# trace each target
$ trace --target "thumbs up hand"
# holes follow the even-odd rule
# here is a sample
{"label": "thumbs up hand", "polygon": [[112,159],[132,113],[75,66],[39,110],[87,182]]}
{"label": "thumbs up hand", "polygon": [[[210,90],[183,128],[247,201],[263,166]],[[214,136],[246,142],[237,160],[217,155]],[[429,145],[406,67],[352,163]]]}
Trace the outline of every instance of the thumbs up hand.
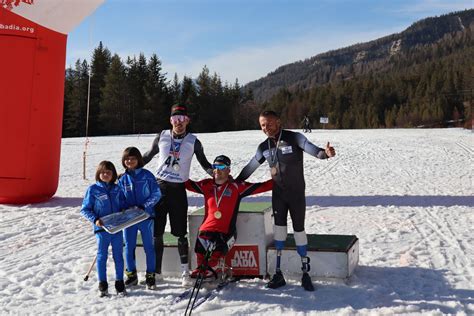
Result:
{"label": "thumbs up hand", "polygon": [[325,149],[325,151],[326,155],[330,158],[335,156],[336,154],[334,147],[330,146],[330,144],[328,141]]}

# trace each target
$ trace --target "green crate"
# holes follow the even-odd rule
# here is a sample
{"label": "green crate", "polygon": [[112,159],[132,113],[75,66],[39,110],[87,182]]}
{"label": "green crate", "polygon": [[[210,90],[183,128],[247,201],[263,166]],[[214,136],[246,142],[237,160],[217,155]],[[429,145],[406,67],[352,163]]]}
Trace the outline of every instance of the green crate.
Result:
{"label": "green crate", "polygon": [[[359,239],[354,235],[339,235],[307,234],[308,244],[307,251],[333,252],[348,252],[351,247]],[[289,249],[296,250],[296,246],[293,234],[288,234],[285,244],[285,249]],[[275,249],[275,246],[270,246],[269,249]]]}
{"label": "green crate", "polygon": [[[268,209],[272,207],[270,202],[242,202],[241,204],[240,202],[239,212],[252,213],[262,213]],[[204,215],[204,208],[200,208],[192,213],[192,215]]]}
{"label": "green crate", "polygon": [[[165,248],[166,247],[177,247],[178,243],[178,238],[174,236],[169,232],[165,232],[163,238]],[[137,246],[139,247],[143,247],[143,243],[142,241],[141,234],[137,234]]]}

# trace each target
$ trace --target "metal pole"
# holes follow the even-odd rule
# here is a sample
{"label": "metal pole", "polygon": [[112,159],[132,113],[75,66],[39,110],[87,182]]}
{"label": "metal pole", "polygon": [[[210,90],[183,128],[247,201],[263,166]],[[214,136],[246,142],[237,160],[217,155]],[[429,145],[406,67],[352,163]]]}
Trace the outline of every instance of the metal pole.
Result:
{"label": "metal pole", "polygon": [[[86,141],[84,150],[83,155],[83,179],[86,180],[86,156],[88,139],[89,117],[90,106],[90,102],[91,72],[91,65],[88,65],[88,76],[89,74],[88,80],[87,101],[86,122],[86,128],[85,133]],[[92,20],[91,18],[91,22],[89,25],[89,47],[91,48],[92,26]]]}

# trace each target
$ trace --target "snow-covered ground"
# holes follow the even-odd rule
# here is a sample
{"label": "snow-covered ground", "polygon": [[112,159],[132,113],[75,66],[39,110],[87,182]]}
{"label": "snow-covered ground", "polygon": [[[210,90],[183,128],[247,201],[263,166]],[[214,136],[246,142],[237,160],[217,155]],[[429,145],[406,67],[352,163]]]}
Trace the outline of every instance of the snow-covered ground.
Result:
{"label": "snow-covered ground", "polygon": [[[348,283],[316,280],[317,291],[310,293],[303,290],[296,279],[280,290],[265,289],[265,280],[245,280],[223,291],[194,311],[203,315],[252,314],[276,315],[329,314],[347,315],[438,314],[474,314],[474,198],[473,177],[474,133],[459,129],[399,130],[318,130],[306,136],[320,147],[328,141],[336,148],[338,157],[325,161],[305,155],[305,168],[307,203],[306,231],[312,233],[357,235],[360,240],[360,263]],[[20,206],[0,205],[0,314],[183,314],[187,303],[171,304],[174,297],[182,291],[177,278],[165,278],[156,291],[147,291],[143,288],[131,290],[128,297],[98,298],[95,271],[87,283],[82,280],[95,254],[95,241],[90,225],[79,214],[82,198],[87,186],[93,182],[94,172],[99,161],[106,159],[113,161],[120,170],[121,151],[127,146],[136,146],[144,152],[151,146],[154,135],[91,138],[87,160],[87,181],[82,179],[82,155],[85,139],[64,139],[62,143],[60,182],[56,196],[46,203]],[[260,130],[206,134],[198,134],[209,160],[219,154],[227,154],[233,161],[233,175],[237,174],[255,152],[257,145],[266,137]],[[268,178],[268,168],[263,164],[249,180],[259,182]],[[201,179],[206,175],[194,160],[191,174],[193,179]],[[190,195],[191,210],[202,205],[202,200],[195,195]],[[113,288],[113,260],[109,260],[108,273]],[[156,171],[155,158],[146,168]],[[269,199],[268,193],[259,199]]]}

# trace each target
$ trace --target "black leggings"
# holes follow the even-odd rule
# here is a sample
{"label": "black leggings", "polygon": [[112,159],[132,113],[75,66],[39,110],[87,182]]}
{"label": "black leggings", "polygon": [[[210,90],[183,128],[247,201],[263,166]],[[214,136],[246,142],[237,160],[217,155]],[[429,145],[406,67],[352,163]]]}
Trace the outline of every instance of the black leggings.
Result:
{"label": "black leggings", "polygon": [[160,236],[164,234],[167,221],[167,215],[169,214],[171,233],[177,237],[184,237],[187,233],[187,218],[188,202],[184,183],[174,183],[162,181],[158,181],[162,195],[160,202],[155,206],[155,236]]}
{"label": "black leggings", "polygon": [[279,187],[276,184],[273,188],[272,197],[272,205],[275,225],[280,226],[287,226],[287,221],[288,211],[289,211],[293,224],[293,230],[296,232],[304,231],[306,205],[304,189],[300,192],[296,192],[288,190],[284,190]]}
{"label": "black leggings", "polygon": [[205,245],[202,244],[199,238],[200,237],[204,239],[206,239],[212,242],[215,242],[216,248],[212,251],[218,251],[224,254],[228,252],[229,248],[228,247],[227,242],[232,236],[232,235],[216,232],[200,231],[197,238],[195,246],[195,252],[198,253],[205,254],[207,250]]}

